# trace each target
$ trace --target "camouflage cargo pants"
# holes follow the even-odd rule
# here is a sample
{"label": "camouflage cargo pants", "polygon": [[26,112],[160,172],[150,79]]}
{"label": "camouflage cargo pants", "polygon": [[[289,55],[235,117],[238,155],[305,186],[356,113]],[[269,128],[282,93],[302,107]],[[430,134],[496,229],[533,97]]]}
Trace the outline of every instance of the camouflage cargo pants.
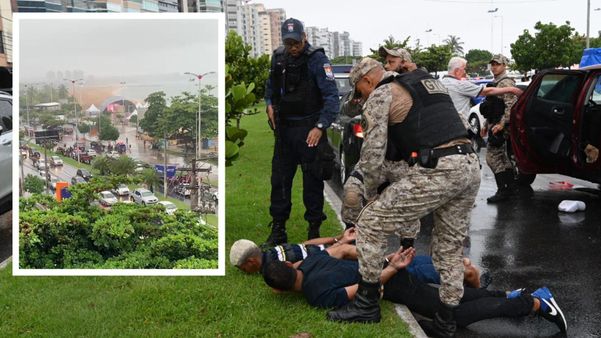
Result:
{"label": "camouflage cargo pants", "polygon": [[[354,176],[349,176],[343,187],[343,193],[341,215],[343,222],[348,223],[357,224],[358,217],[365,204],[366,201],[364,197],[364,186],[362,181],[358,178]],[[408,224],[403,227],[399,225],[395,233],[398,238],[417,238],[420,227],[420,221],[418,220],[411,225]],[[404,163],[403,173],[406,173],[408,166]]]}
{"label": "camouflage cargo pants", "polygon": [[360,275],[368,282],[378,282],[382,268],[383,257],[386,247],[386,235],[399,232],[398,228],[410,227],[423,216],[434,211],[434,227],[432,233],[432,253],[434,265],[441,275],[440,300],[447,304],[457,305],[463,294],[463,268],[462,258],[463,242],[467,234],[471,212],[480,184],[480,169],[477,154],[468,155],[453,155],[440,158],[435,169],[422,168],[418,164],[410,168],[402,179],[391,184],[375,201],[368,203],[359,215],[357,231],[357,245]]}
{"label": "camouflage cargo pants", "polygon": [[489,144],[487,146],[486,163],[491,169],[494,174],[513,169],[513,165],[508,156],[506,149],[507,141],[500,146],[493,146]]}

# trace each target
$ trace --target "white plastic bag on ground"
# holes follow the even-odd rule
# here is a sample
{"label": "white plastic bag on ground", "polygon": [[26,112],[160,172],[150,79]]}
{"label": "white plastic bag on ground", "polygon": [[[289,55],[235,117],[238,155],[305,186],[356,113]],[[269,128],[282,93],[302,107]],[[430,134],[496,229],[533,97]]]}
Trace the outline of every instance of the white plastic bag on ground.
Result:
{"label": "white plastic bag on ground", "polygon": [[586,209],[586,205],[583,201],[569,200],[564,200],[558,205],[558,210],[564,212],[570,212],[583,211]]}

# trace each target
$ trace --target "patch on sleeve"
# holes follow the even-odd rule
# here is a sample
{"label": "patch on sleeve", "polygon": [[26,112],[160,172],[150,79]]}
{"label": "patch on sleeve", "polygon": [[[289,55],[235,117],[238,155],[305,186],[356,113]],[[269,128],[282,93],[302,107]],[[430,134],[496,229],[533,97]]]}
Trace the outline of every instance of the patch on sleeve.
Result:
{"label": "patch on sleeve", "polygon": [[362,130],[363,134],[365,134],[367,132],[368,128],[368,124],[367,120],[363,114],[361,117],[361,119],[360,123]]}
{"label": "patch on sleeve", "polygon": [[331,66],[329,63],[325,63],[323,66],[324,71],[327,79],[332,80],[334,80],[334,74]]}
{"label": "patch on sleeve", "polygon": [[447,94],[448,96],[448,89],[439,81],[435,79],[422,79],[421,82],[425,90],[430,94]]}

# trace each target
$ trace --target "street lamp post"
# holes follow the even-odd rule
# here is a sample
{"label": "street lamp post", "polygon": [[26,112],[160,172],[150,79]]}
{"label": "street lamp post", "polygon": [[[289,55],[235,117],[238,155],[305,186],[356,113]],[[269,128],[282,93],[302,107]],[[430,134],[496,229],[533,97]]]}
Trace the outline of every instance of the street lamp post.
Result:
{"label": "street lamp post", "polygon": [[29,102],[28,98],[29,98],[28,84],[24,85],[26,93],[25,97],[26,101],[26,107],[27,125],[27,135],[29,139],[31,137],[30,133],[31,123],[30,125],[29,110]]}
{"label": "street lamp post", "polygon": [[211,74],[215,74],[215,72],[211,71],[212,72],[207,72],[202,74],[198,74],[190,72],[183,73],[187,75],[191,75],[197,78],[198,80],[199,89],[198,96],[199,94],[198,103],[197,128],[197,138],[196,155],[195,153],[196,159],[200,158],[200,148],[201,142],[200,144],[201,134],[201,89],[202,89],[201,85],[201,81],[203,77],[208,75]]}
{"label": "street lamp post", "polygon": [[191,189],[192,190],[191,203],[191,209],[193,210],[197,207],[198,201],[198,179],[196,173],[196,163],[200,157],[201,135],[201,94],[202,92],[201,81],[203,77],[212,74],[216,72],[212,71],[201,74],[198,74],[190,72],[183,73],[185,74],[194,76],[198,81],[199,90],[198,93],[198,103],[197,126],[196,145],[195,158],[192,164],[192,171],[193,177]]}
{"label": "street lamp post", "polygon": [[76,108],[75,84],[75,83],[79,81],[83,81],[83,79],[64,79],[64,81],[68,81],[72,83],[72,91],[73,103],[75,122],[75,145],[77,152],[77,159],[79,163],[80,161],[80,150],[77,144],[78,142],[78,116]]}
{"label": "street lamp post", "polygon": [[[494,46],[493,42],[494,40],[493,33],[494,19],[494,15],[492,15],[491,18],[491,52],[494,53]],[[486,12],[489,13],[491,13],[489,14],[496,13],[498,10],[498,8],[494,8],[496,9],[491,9]]]}
{"label": "street lamp post", "polygon": [[125,106],[124,98],[123,93],[123,86],[127,85],[125,81],[121,81],[120,84],[122,87],[122,100],[123,112],[123,116],[121,120],[122,127],[123,125],[123,119],[125,116],[126,111]]}

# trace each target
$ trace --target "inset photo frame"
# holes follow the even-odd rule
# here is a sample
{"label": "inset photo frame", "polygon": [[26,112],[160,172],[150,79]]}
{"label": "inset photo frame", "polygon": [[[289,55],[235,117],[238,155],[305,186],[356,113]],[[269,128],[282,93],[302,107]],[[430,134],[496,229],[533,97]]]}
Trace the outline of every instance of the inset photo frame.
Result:
{"label": "inset photo frame", "polygon": [[225,117],[225,22],[223,13],[153,14],[62,13],[58,14],[14,13],[14,26],[13,175],[13,272],[14,276],[82,275],[184,276],[225,274],[224,151]]}

